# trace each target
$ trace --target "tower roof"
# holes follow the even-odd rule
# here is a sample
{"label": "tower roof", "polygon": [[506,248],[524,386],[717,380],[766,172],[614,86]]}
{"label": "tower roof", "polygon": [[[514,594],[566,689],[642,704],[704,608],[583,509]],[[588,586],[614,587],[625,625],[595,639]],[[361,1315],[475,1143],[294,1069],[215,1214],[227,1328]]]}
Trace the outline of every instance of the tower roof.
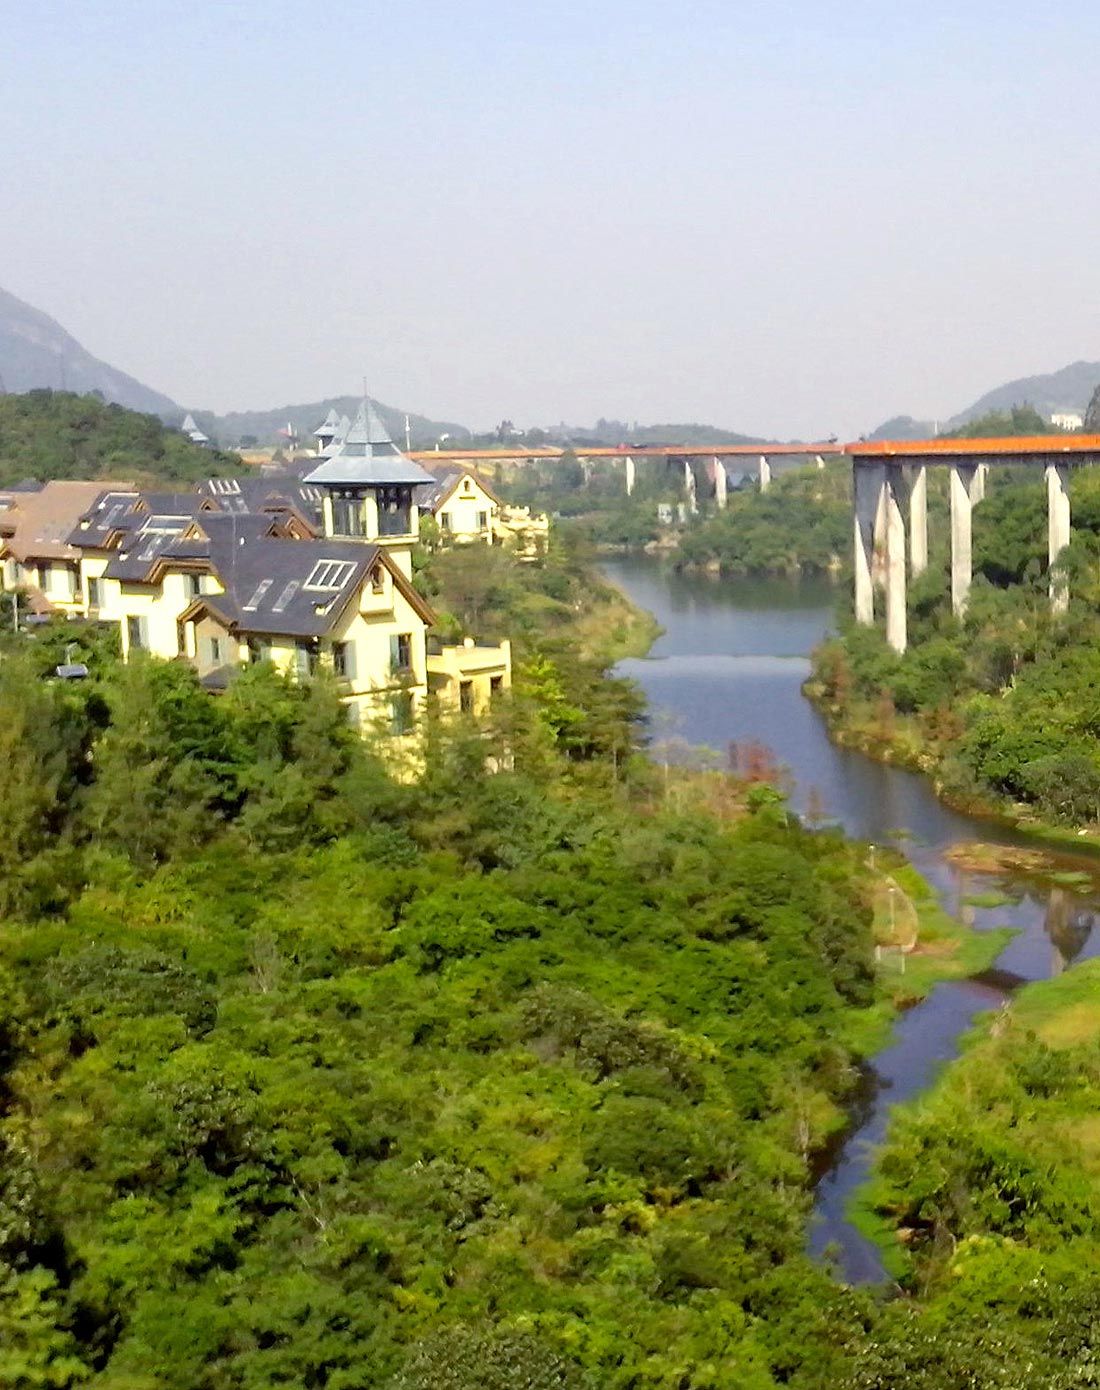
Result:
{"label": "tower roof", "polygon": [[364,398],[355,419],[345,434],[337,436],[326,450],[317,466],[304,478],[304,482],[332,486],[354,486],[415,485],[433,482],[431,476],[418,464],[409,459],[397,448],[370,401]]}
{"label": "tower roof", "polygon": [[338,434],[340,429],[340,418],[334,408],[330,408],[324,420],[313,433],[315,437],[335,438]]}

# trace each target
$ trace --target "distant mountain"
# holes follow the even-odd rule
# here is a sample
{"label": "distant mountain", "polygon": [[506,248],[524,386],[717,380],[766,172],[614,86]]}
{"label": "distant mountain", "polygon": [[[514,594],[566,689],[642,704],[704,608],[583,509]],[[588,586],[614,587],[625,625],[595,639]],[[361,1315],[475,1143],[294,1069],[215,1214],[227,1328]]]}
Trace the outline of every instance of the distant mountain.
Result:
{"label": "distant mountain", "polygon": [[680,444],[687,445],[730,444],[753,444],[766,442],[760,437],[742,434],[708,424],[691,423],[642,425],[600,418],[592,427],[562,426],[552,432],[554,436],[564,437],[576,445],[614,445],[626,442],[642,445]]}
{"label": "distant mountain", "polygon": [[1083,415],[1094,391],[1100,383],[1100,362],[1077,361],[1054,372],[1016,379],[989,391],[956,415],[936,422],[900,415],[883,423],[867,436],[869,440],[926,438],[958,429],[975,419],[994,412],[1007,413],[1015,406],[1029,405],[1048,419],[1054,413],[1075,413]]}
{"label": "distant mountain", "polygon": [[140,412],[179,417],[180,410],[170,398],[146,386],[127,374],[94,357],[53,319],[0,288],[0,379],[8,392],[18,393],[37,388],[47,388],[84,394],[98,391],[107,400]]}
{"label": "distant mountain", "polygon": [[903,415],[890,418],[867,436],[867,440],[907,440],[926,439],[936,434],[936,423],[932,421],[919,420],[907,415]]}
{"label": "distant mountain", "polygon": [[[312,445],[312,433],[324,420],[330,409],[353,419],[360,403],[360,396],[331,397],[311,403],[283,406],[267,410],[232,412],[224,415],[198,410],[192,412],[201,429],[225,448],[254,442],[260,445],[285,442],[285,435],[280,434],[290,426],[297,434],[303,445]],[[432,448],[444,433],[459,446],[471,436],[466,426],[409,413],[411,448]],[[395,441],[403,445],[405,441],[405,412],[375,401],[375,406]]]}
{"label": "distant mountain", "polygon": [[1005,411],[1016,405],[1029,404],[1047,418],[1053,413],[1072,412],[1083,414],[1095,389],[1100,382],[1100,362],[1077,361],[1055,372],[1017,379],[991,390],[946,423],[946,428],[955,428],[992,411]]}

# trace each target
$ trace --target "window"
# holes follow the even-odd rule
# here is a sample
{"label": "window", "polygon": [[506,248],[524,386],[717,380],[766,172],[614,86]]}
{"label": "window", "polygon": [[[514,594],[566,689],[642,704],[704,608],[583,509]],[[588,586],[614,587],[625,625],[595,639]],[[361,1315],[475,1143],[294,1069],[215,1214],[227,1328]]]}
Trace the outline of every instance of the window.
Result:
{"label": "window", "polygon": [[391,674],[396,675],[409,672],[411,668],[411,634],[404,633],[402,634],[391,634],[390,641],[390,662]]}
{"label": "window", "polygon": [[406,691],[392,697],[390,704],[391,714],[390,730],[393,735],[398,736],[409,733],[413,726],[413,707],[411,694]]}
{"label": "window", "polygon": [[102,606],[104,594],[104,582],[102,578],[88,578],[88,605],[90,610],[97,610]]}
{"label": "window", "polygon": [[460,700],[460,711],[467,714],[474,712],[474,695],[473,682],[470,680],[464,680],[460,682],[459,690]]}
{"label": "window", "polygon": [[200,575],[194,574],[189,574],[185,576],[186,590],[191,598],[198,597],[202,592],[202,579]]}
{"label": "window", "polygon": [[223,643],[221,638],[217,636],[213,636],[208,639],[209,665],[216,666],[221,664],[223,657]]}
{"label": "window", "polygon": [[68,599],[73,598],[75,593],[75,576],[72,570],[66,565],[55,565],[50,568],[53,591],[57,596]]}
{"label": "window", "polygon": [[491,698],[495,698],[503,692],[504,688],[504,678],[500,675],[493,675],[490,679],[490,694]]}
{"label": "window", "polygon": [[336,535],[356,537],[366,535],[365,512],[365,502],[361,495],[348,492],[344,493],[336,492],[333,498],[333,530]]}
{"label": "window", "polygon": [[148,644],[147,618],[143,617],[129,616],[126,621],[128,645],[129,649],[148,649]]}
{"label": "window", "polygon": [[257,609],[264,596],[271,587],[274,581],[271,579],[264,579],[258,585],[249,601],[243,605],[244,610],[248,611]]}
{"label": "window", "polygon": [[337,678],[342,679],[353,680],[356,674],[355,657],[355,647],[353,642],[335,642],[333,646],[333,669]]}
{"label": "window", "polygon": [[371,575],[371,586],[373,594],[381,594],[384,592],[385,584],[383,571],[381,566],[376,566]]}
{"label": "window", "polygon": [[295,649],[295,670],[299,678],[306,678],[316,673],[317,661],[317,653],[314,644],[299,642]]}
{"label": "window", "polygon": [[486,511],[478,511],[477,516],[477,523],[480,530],[487,530],[489,526],[489,513]]}
{"label": "window", "polygon": [[355,561],[320,560],[316,563],[304,583],[304,588],[308,590],[337,590],[344,587],[356,569]]}
{"label": "window", "polygon": [[383,487],[377,490],[378,522],[379,535],[385,536],[406,535],[411,532],[411,487]]}
{"label": "window", "polygon": [[298,580],[288,582],[273,605],[273,612],[283,612],[291,601],[301,585]]}
{"label": "window", "polygon": [[447,534],[451,533],[452,529],[452,518],[450,513],[442,513],[439,519],[440,529],[442,533]]}

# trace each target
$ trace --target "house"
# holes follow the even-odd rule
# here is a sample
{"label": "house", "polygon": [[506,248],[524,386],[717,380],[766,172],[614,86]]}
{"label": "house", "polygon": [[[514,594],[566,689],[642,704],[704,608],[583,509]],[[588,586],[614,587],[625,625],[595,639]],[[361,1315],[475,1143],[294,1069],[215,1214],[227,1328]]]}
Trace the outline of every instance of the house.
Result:
{"label": "house", "polygon": [[[0,569],[4,588],[28,590],[33,604],[77,616],[86,612],[86,596],[81,577],[81,549],[70,539],[79,519],[104,491],[104,482],[50,481],[33,491],[13,490],[2,495],[7,504],[0,511]],[[115,489],[121,494],[128,486],[119,483]]]}
{"label": "house", "polygon": [[1082,414],[1075,412],[1060,412],[1051,414],[1050,420],[1051,426],[1056,430],[1069,432],[1081,429],[1084,424],[1084,418]]}
{"label": "house", "polygon": [[464,544],[474,542],[509,544],[521,559],[534,559],[545,545],[549,532],[549,519],[544,515],[533,515],[529,509],[505,504],[488,481],[471,468],[452,465],[426,468],[434,480],[422,488],[418,496],[418,505],[435,519],[441,540]]}
{"label": "house", "polygon": [[492,544],[494,539],[494,526],[502,507],[501,500],[489,484],[472,469],[456,467],[425,468],[433,480],[419,488],[417,499],[420,510],[434,517],[441,539],[463,544],[477,542]]}
{"label": "house", "polygon": [[201,681],[214,691],[225,686],[242,663],[265,660],[303,680],[322,668],[332,671],[352,723],[363,728],[382,726],[396,735],[412,732],[428,692],[426,634],[435,616],[387,551],[378,545],[328,539],[296,540],[274,530],[233,550],[223,528],[208,552],[215,587],[192,598],[178,616],[180,650],[196,665]]}
{"label": "house", "polygon": [[436,616],[412,583],[412,550],[419,529],[416,491],[433,479],[396,448],[367,400],[358,414],[306,476],[212,478],[184,493],[139,491],[126,484],[60,482],[0,493],[0,576],[5,586],[31,587],[43,608],[118,626],[124,661],[140,650],[165,660],[188,660],[211,692],[224,689],[244,664],[265,660],[301,680],[324,668],[332,672],[352,723],[401,735],[412,732],[429,694],[453,711],[481,712],[511,681],[510,646],[443,645],[428,635]]}

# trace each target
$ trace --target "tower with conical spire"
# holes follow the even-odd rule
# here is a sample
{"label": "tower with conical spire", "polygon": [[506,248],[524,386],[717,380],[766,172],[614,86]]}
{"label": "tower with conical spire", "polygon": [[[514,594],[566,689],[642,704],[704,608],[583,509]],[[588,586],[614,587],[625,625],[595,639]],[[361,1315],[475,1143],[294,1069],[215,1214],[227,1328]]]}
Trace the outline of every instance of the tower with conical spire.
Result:
{"label": "tower with conical spire", "polygon": [[339,540],[360,540],[385,547],[407,576],[411,576],[411,552],[418,533],[418,510],[415,500],[415,488],[434,481],[430,474],[397,448],[369,399],[365,396],[354,421],[342,437],[338,436],[328,445],[315,468],[303,480],[322,489],[324,534]]}

